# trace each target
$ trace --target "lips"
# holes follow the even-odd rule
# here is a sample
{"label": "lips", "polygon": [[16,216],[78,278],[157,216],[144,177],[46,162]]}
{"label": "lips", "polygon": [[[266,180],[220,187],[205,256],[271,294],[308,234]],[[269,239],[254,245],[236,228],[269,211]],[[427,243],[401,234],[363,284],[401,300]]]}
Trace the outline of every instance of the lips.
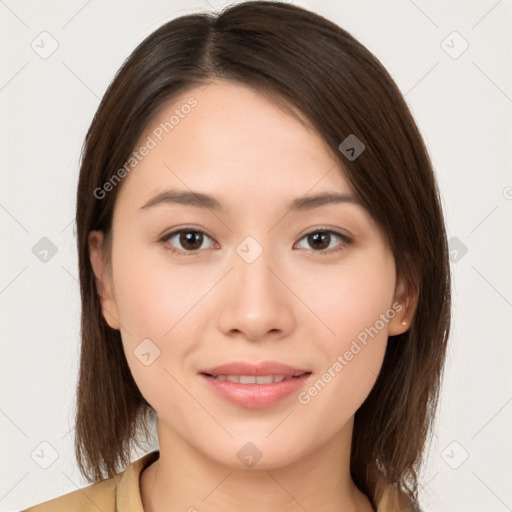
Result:
{"label": "lips", "polygon": [[255,365],[244,362],[234,362],[202,370],[199,374],[214,392],[238,407],[249,408],[263,408],[276,404],[305,385],[312,372],[306,369],[293,367],[278,362],[266,362]]}
{"label": "lips", "polygon": [[270,362],[263,362],[256,365],[245,362],[235,362],[223,364],[218,366],[205,369],[198,372],[212,376],[226,375],[239,376],[271,376],[297,377],[306,373],[311,373],[310,369],[297,368],[281,363],[269,361]]}

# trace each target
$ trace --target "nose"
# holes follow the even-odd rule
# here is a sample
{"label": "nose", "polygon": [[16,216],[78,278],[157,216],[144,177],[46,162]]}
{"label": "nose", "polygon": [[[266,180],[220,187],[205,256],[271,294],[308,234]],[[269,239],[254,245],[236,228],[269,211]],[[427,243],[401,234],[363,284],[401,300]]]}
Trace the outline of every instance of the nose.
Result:
{"label": "nose", "polygon": [[281,338],[292,332],[295,326],[295,316],[294,311],[298,304],[293,294],[286,285],[287,278],[286,273],[281,272],[275,262],[270,261],[265,251],[254,261],[249,263],[235,253],[233,263],[234,268],[229,274],[228,284],[224,289],[224,295],[218,299],[223,302],[218,317],[218,328],[227,336],[237,335],[250,341],[258,341],[269,337],[274,338]]}

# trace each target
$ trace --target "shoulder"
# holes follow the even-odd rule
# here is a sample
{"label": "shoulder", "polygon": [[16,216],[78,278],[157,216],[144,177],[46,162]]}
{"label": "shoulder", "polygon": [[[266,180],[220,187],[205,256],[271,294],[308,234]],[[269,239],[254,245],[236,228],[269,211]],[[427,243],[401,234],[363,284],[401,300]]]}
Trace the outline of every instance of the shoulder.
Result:
{"label": "shoulder", "polygon": [[116,483],[114,478],[110,478],[96,483],[84,488],[76,490],[64,495],[34,506],[24,510],[21,512],[61,512],[80,511],[86,512],[90,511],[115,512],[115,497]]}
{"label": "shoulder", "polygon": [[159,451],[153,451],[135,461],[123,471],[108,479],[96,483],[23,510],[22,512],[99,512],[143,512],[140,495],[139,479],[143,469],[156,460],[159,455]]}
{"label": "shoulder", "polygon": [[376,512],[422,512],[419,508],[404,491],[400,490],[394,485],[382,479],[378,484],[377,497],[377,507]]}

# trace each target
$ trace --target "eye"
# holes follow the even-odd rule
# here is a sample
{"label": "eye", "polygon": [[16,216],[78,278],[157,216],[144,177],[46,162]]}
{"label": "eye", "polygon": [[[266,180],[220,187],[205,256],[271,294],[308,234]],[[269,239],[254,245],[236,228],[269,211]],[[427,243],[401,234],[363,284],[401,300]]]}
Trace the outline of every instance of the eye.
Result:
{"label": "eye", "polygon": [[[333,230],[320,228],[310,232],[303,236],[300,240],[304,240],[313,248],[312,250],[321,254],[329,254],[344,249],[353,242],[349,237]],[[342,243],[334,244],[334,250],[332,243],[335,239],[341,240]]]}
{"label": "eye", "polygon": [[[187,227],[172,232],[163,236],[159,241],[164,244],[165,248],[173,252],[182,254],[188,256],[192,256],[197,254],[201,248],[205,249],[214,248],[216,242],[202,230],[194,227]],[[320,254],[330,254],[344,249],[353,242],[350,238],[336,231],[329,229],[318,228],[306,234],[300,239],[310,245],[311,250]],[[205,247],[203,245],[206,240],[210,240],[210,244]],[[334,249],[332,244],[338,239],[338,244],[334,243]],[[309,247],[298,247],[307,249]]]}
{"label": "eye", "polygon": [[[213,242],[213,240],[202,230],[195,228],[182,228],[182,229],[174,231],[163,236],[160,240],[166,248],[174,252],[181,253],[190,253],[188,255],[193,255],[199,251],[203,245],[204,241],[208,239]],[[177,244],[182,247],[177,248],[174,244]],[[205,248],[212,248],[212,245]]]}

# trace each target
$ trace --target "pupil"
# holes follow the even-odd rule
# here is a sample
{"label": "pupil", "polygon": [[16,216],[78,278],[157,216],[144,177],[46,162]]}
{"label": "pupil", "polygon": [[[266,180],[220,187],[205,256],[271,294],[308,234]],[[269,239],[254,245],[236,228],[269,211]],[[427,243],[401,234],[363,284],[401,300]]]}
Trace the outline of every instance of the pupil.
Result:
{"label": "pupil", "polygon": [[[202,242],[202,234],[197,232],[185,232],[180,235],[180,242],[184,248],[192,250],[200,247]],[[195,238],[195,243],[193,242]],[[192,247],[188,246],[192,245]]]}
{"label": "pupil", "polygon": [[[329,239],[330,235],[328,233],[324,232],[317,232],[310,235],[309,236],[309,243],[314,247],[316,246],[317,248],[322,249],[328,247],[329,243]],[[316,243],[320,241],[320,244]]]}
{"label": "pupil", "polygon": [[[198,249],[202,243],[202,234],[198,232],[185,232],[180,235],[180,243],[186,248],[190,250]],[[308,236],[309,242],[312,246],[321,249],[326,249],[329,245],[329,241],[330,235],[326,232],[316,232]]]}

